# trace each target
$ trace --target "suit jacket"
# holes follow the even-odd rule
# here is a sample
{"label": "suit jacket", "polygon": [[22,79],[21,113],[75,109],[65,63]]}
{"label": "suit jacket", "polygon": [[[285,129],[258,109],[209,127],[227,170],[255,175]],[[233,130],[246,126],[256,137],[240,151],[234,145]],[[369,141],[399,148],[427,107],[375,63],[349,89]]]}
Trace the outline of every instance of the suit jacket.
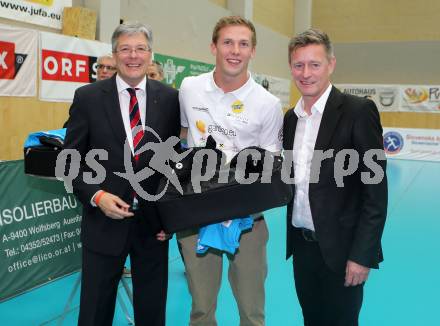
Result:
{"label": "suit jacket", "polygon": [[[385,222],[387,210],[387,195],[386,162],[375,157],[373,161],[376,169],[380,167],[384,173],[383,179],[378,184],[367,184],[361,181],[361,173],[367,173],[373,177],[371,165],[363,161],[365,152],[371,149],[377,149],[383,151],[383,140],[379,114],[376,106],[372,100],[343,94],[333,86],[324,110],[315,145],[315,150],[334,150],[333,157],[322,161],[318,183],[309,183],[309,198],[312,217],[321,252],[326,263],[333,271],[343,273],[348,259],[367,267],[376,268],[383,259],[381,245],[381,238]],[[344,187],[338,187],[335,178],[335,171],[334,167],[336,154],[343,149],[355,149],[359,155],[359,162],[358,169],[351,175],[344,177]],[[283,146],[285,150],[293,150],[297,118],[292,108],[286,114],[284,118],[283,135],[284,135]],[[292,223],[292,213],[293,199],[287,208],[287,258],[296,253]],[[344,164],[347,168],[347,159]]]}
{"label": "suit jacket", "polygon": [[[74,193],[83,205],[83,214],[81,238],[83,245],[96,252],[111,255],[119,255],[123,250],[132,219],[114,220],[104,215],[101,209],[92,206],[90,202],[94,194],[101,189],[118,196],[128,203],[132,202],[133,190],[128,181],[113,172],[126,172],[124,165],[124,145],[127,138],[120,109],[115,74],[112,78],[84,86],[76,90],[67,124],[67,131],[64,149],[76,149],[81,154],[81,163],[78,177],[74,179],[72,183]],[[180,115],[177,91],[159,82],[147,79],[146,91],[147,95],[146,120],[145,124],[155,130],[163,142],[170,136],[178,136],[180,131]],[[142,223],[145,227],[147,246],[157,244],[153,236],[161,228],[154,203],[145,201],[139,197],[142,214]],[[102,166],[106,175],[104,180],[97,180],[96,184],[89,184],[83,181],[84,172],[93,172],[96,168],[92,169],[85,163],[84,158],[91,149],[103,149],[107,151],[108,157],[95,158]],[[150,194],[155,194],[161,174],[157,172],[140,183],[142,188]],[[132,160],[135,172],[141,169],[147,165],[152,155],[152,151],[146,151],[141,154],[137,164]],[[150,132],[145,132],[140,145],[150,142],[158,142],[157,137]]]}

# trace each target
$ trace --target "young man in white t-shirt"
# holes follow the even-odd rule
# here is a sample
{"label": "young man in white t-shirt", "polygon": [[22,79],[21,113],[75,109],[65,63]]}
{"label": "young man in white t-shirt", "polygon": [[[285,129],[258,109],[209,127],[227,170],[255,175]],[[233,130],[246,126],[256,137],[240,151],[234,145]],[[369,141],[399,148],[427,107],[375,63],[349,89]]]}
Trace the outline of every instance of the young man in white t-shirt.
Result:
{"label": "young man in white t-shirt", "polygon": [[[217,143],[217,147],[225,153],[230,160],[241,149],[251,146],[257,146],[276,153],[281,150],[281,132],[283,118],[280,100],[268,92],[254,81],[248,71],[249,61],[255,56],[256,38],[255,28],[251,22],[238,16],[220,18],[213,31],[211,51],[216,58],[216,66],[214,71],[195,77],[185,77],[180,89],[180,95],[182,136],[187,138],[189,147],[204,146],[208,136],[212,135]],[[266,245],[268,238],[268,230],[262,214],[256,214],[252,231],[242,234],[239,250],[234,256],[228,254],[229,264],[228,274],[232,290],[238,305],[240,316],[240,325],[265,325],[264,307],[265,297],[264,284],[267,274]],[[221,282],[223,251],[209,250],[205,255],[197,255],[195,250],[199,230],[188,230],[177,235],[182,249],[190,292],[192,296],[192,308],[189,325],[217,325],[215,315],[218,294]],[[238,199],[230,205],[241,205]]]}

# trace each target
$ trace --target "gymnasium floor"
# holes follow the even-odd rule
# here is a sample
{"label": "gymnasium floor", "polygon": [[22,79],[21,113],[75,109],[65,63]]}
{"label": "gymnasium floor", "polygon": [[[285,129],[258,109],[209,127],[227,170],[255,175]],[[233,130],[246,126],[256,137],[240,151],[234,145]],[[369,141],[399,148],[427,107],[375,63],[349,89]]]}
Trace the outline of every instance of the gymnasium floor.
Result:
{"label": "gymnasium floor", "polygon": [[[440,163],[397,160],[388,160],[389,198],[388,217],[383,237],[383,244],[385,259],[379,271],[372,271],[365,288],[364,303],[359,323],[364,326],[387,326],[438,325],[439,321],[440,267]],[[268,257],[269,273],[266,284],[266,313],[268,326],[302,325],[302,319],[292,280],[292,262],[284,260],[285,250],[285,207],[269,211],[266,215],[271,237],[268,246]],[[23,325],[57,325],[59,320],[53,319],[61,313],[79,274],[76,273],[0,304],[0,325],[14,326]],[[174,326],[187,325],[191,302],[176,245],[172,239],[170,253],[170,265],[167,316],[167,325]],[[227,275],[224,275],[217,313],[218,326],[238,326],[238,314],[234,299],[228,285]],[[72,308],[65,319],[63,325],[75,325],[78,312],[78,293],[74,298]],[[114,325],[128,325],[119,303],[116,309]],[[128,302],[124,292],[121,287],[120,292],[122,300]]]}

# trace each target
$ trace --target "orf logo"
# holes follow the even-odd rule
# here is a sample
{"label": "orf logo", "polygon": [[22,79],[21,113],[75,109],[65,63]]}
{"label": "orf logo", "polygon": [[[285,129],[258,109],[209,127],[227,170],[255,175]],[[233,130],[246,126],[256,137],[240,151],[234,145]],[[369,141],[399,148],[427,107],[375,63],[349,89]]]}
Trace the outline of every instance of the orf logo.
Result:
{"label": "orf logo", "polygon": [[15,53],[15,44],[10,42],[0,41],[0,79],[14,79],[24,62],[27,56],[26,54]]}
{"label": "orf logo", "polygon": [[403,137],[397,132],[393,131],[392,131],[385,133],[383,137],[384,149],[387,154],[391,154],[392,155],[397,154],[400,152],[404,145]]}
{"label": "orf logo", "polygon": [[72,53],[42,49],[42,80],[69,82],[88,83],[96,81],[96,62],[97,58],[95,57]]}

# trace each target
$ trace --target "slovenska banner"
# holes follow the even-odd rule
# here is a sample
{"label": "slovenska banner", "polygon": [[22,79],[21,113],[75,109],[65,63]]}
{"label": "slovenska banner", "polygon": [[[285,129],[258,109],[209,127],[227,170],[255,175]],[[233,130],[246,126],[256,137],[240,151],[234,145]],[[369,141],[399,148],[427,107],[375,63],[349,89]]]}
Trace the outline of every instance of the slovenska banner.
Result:
{"label": "slovenska banner", "polygon": [[440,162],[440,131],[435,129],[396,128],[384,127],[383,132],[384,149],[388,158],[411,160],[433,161]]}
{"label": "slovenska banner", "polygon": [[38,34],[36,31],[21,29],[0,25],[0,96],[15,96],[32,97],[36,95],[37,57]]}
{"label": "slovenska banner", "polygon": [[9,161],[0,163],[0,225],[0,301],[7,299],[45,283],[79,270],[81,265],[81,256],[80,227],[82,216],[81,206],[74,196],[66,193],[62,182],[53,180],[46,180],[30,176],[24,174],[23,161]]}
{"label": "slovenska banner", "polygon": [[106,43],[81,39],[73,37],[44,32],[40,32],[40,67],[40,100],[47,101],[72,102],[75,90],[79,87],[96,80],[97,58],[102,55],[111,54],[111,45]]}

